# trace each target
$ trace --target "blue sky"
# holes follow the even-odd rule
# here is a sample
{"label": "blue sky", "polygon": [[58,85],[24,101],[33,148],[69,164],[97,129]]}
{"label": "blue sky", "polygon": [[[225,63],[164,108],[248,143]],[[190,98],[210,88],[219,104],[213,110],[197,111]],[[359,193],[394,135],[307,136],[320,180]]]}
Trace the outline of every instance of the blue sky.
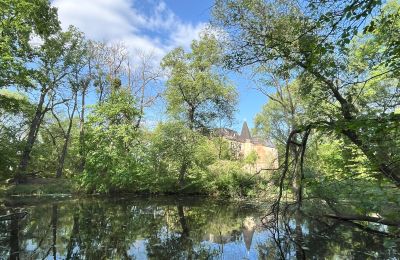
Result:
{"label": "blue sky", "polygon": [[[213,2],[208,0],[85,0],[54,0],[52,4],[57,7],[62,26],[66,28],[71,24],[76,26],[86,34],[88,38],[110,42],[124,42],[132,54],[137,50],[152,52],[159,60],[169,51],[179,46],[188,49],[192,40],[198,38],[199,33],[206,26],[210,19],[210,14]],[[239,94],[239,105],[235,123],[233,128],[239,130],[244,119],[252,128],[254,115],[260,111],[267,98],[252,88],[254,84],[245,76],[230,72],[229,76],[231,80],[237,87]]]}

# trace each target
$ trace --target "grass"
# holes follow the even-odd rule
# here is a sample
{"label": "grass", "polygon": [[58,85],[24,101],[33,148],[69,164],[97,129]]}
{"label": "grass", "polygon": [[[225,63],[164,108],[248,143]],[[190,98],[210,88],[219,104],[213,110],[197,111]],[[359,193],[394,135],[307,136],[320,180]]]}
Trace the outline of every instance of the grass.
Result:
{"label": "grass", "polygon": [[52,178],[50,179],[46,179],[43,181],[38,182],[28,181],[27,183],[15,185],[16,184],[1,184],[0,189],[0,197],[21,196],[40,196],[55,195],[59,196],[64,195],[68,195],[74,193],[73,185],[70,180],[66,179],[58,179]]}

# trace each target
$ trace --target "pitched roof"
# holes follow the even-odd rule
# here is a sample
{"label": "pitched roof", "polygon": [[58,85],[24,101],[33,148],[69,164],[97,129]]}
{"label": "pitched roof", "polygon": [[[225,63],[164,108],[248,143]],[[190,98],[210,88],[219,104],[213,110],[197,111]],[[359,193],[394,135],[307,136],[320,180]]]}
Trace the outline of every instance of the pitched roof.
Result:
{"label": "pitched roof", "polygon": [[251,137],[249,129],[246,120],[243,124],[241,132],[241,138],[246,139],[244,140],[248,139],[251,139]]}
{"label": "pitched roof", "polygon": [[248,141],[250,141],[250,143],[255,144],[262,145],[268,147],[275,148],[275,145],[269,140],[262,137],[251,137],[250,132],[248,128],[246,121],[243,125],[242,131],[240,135],[236,131],[226,128],[217,128],[213,129],[213,133],[217,136],[221,136],[227,139],[235,141],[244,143]]}

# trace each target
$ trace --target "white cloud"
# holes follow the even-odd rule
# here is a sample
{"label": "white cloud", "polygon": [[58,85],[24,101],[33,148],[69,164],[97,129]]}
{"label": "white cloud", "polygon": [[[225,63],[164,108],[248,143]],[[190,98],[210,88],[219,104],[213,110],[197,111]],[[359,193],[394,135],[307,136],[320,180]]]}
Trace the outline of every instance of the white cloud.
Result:
{"label": "white cloud", "polygon": [[171,45],[174,46],[178,46],[189,47],[193,39],[197,39],[201,31],[206,27],[206,23],[200,23],[196,25],[188,24],[178,24],[175,31],[171,33],[171,41],[172,39]]}
{"label": "white cloud", "polygon": [[73,24],[86,34],[88,38],[103,41],[111,41],[109,42],[122,41],[132,51],[138,49],[145,52],[153,52],[159,59],[173,48],[180,46],[188,48],[192,40],[198,38],[200,31],[205,27],[206,23],[185,23],[174,14],[162,0],[156,3],[147,2],[148,8],[152,10],[146,14],[140,11],[136,1],[128,0],[54,0],[53,5],[57,7],[60,20],[64,29]]}

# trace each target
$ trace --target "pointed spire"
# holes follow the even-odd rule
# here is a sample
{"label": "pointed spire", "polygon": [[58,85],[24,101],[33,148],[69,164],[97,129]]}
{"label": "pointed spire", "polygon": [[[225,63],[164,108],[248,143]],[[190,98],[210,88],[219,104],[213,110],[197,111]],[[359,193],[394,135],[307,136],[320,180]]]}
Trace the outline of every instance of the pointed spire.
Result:
{"label": "pointed spire", "polygon": [[243,237],[247,251],[248,252],[250,251],[252,242],[252,239],[255,232],[256,225],[255,221],[253,217],[246,217],[243,222],[243,227],[242,231]]}
{"label": "pointed spire", "polygon": [[252,240],[253,236],[255,232],[255,229],[253,228],[251,229],[243,229],[242,234],[243,232],[243,238],[247,252],[249,252],[251,248]]}
{"label": "pointed spire", "polygon": [[249,129],[246,121],[244,121],[241,132],[241,138],[246,139],[251,139],[251,137]]}

